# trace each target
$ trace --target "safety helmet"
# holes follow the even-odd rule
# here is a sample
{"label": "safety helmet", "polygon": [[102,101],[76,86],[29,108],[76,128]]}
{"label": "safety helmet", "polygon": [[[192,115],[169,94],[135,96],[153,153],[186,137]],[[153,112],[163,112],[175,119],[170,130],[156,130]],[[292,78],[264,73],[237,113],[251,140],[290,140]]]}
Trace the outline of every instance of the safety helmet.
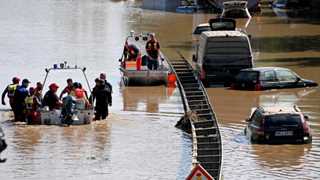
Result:
{"label": "safety helmet", "polygon": [[12,81],[15,85],[16,84],[20,82],[20,79],[17,77],[13,77]]}
{"label": "safety helmet", "polygon": [[58,89],[60,87],[55,83],[51,83],[49,86],[50,89]]}

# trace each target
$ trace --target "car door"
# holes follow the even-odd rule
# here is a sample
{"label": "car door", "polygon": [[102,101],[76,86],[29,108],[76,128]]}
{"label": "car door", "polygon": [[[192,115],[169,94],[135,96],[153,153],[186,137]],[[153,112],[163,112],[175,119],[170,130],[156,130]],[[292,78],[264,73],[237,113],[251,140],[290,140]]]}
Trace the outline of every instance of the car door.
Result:
{"label": "car door", "polygon": [[292,88],[299,87],[298,80],[298,78],[296,74],[291,71],[287,70],[277,69],[279,70],[275,70],[277,79],[279,83],[278,82],[278,87],[281,88]]}
{"label": "car door", "polygon": [[279,82],[277,79],[276,74],[274,70],[267,70],[269,71],[261,72],[260,75],[260,81],[263,88],[264,89],[271,89],[278,88]]}

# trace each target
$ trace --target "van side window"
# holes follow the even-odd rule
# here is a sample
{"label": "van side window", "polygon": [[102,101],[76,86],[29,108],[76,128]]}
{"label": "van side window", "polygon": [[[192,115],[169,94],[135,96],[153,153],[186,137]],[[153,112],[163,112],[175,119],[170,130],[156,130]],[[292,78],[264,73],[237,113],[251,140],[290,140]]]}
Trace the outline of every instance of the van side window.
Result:
{"label": "van side window", "polygon": [[277,77],[279,81],[293,82],[297,80],[297,78],[295,74],[287,70],[276,70]]}
{"label": "van side window", "polygon": [[267,71],[263,73],[261,79],[263,81],[267,81],[271,82],[276,81],[276,77],[274,71]]}

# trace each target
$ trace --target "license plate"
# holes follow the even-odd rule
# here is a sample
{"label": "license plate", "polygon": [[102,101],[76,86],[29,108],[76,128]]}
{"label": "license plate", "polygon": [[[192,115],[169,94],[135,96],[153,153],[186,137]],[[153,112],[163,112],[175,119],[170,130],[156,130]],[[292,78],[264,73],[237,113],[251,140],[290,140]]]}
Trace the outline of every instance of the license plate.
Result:
{"label": "license plate", "polygon": [[275,136],[293,136],[293,131],[276,131],[275,134]]}

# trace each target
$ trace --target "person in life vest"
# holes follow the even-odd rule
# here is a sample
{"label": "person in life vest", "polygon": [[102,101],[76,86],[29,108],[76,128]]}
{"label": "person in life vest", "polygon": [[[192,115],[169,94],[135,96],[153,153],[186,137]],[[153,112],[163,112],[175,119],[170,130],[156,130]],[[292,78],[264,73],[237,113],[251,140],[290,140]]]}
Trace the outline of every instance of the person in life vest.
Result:
{"label": "person in life vest", "polygon": [[150,35],[150,39],[146,44],[146,50],[149,57],[148,60],[148,68],[151,70],[155,70],[157,69],[159,65],[158,60],[160,48],[160,45],[158,41],[156,40],[155,35],[155,34],[151,33]]}
{"label": "person in life vest", "polygon": [[37,101],[41,104],[42,104],[42,98],[43,100],[42,95],[43,86],[41,82],[37,82],[36,85],[35,91],[34,95]]}
{"label": "person in life vest", "polygon": [[91,106],[87,97],[86,96],[86,92],[81,86],[81,84],[79,87],[75,89],[75,108],[81,110],[89,108]]}
{"label": "person in life vest", "polygon": [[107,118],[109,112],[108,109],[108,105],[112,106],[111,105],[112,103],[110,99],[109,98],[111,95],[109,88],[106,87],[106,85],[103,80],[99,79],[96,79],[96,85],[93,89],[91,97],[91,101],[94,102],[94,100],[96,100],[95,109],[95,120],[106,119],[106,116]]}
{"label": "person in life vest", "polygon": [[127,48],[128,50],[128,54],[126,59],[125,60],[124,65],[125,69],[134,70],[141,70],[141,65],[142,61],[141,57],[141,53],[139,49],[136,45],[132,44],[130,46],[129,44]]}
{"label": "person in life vest", "polygon": [[57,109],[61,109],[60,108],[62,105],[62,103],[56,93],[59,87],[56,83],[53,83],[49,85],[49,89],[46,93],[43,99],[42,107],[43,105],[43,107],[48,106],[50,111]]}
{"label": "person in life vest", "polygon": [[25,99],[28,95],[29,93],[27,89],[30,83],[31,82],[27,79],[23,79],[21,86],[18,87],[15,92],[14,97],[14,109],[15,121],[19,121],[24,122],[26,119],[26,108]]}
{"label": "person in life vest", "polygon": [[62,99],[63,95],[67,93],[68,94],[70,94],[71,90],[72,92],[73,84],[73,80],[70,78],[68,78],[67,81],[67,85],[63,90],[60,95],[59,98]]}
{"label": "person in life vest", "polygon": [[35,89],[37,88],[30,87],[29,90],[29,94],[26,98],[25,100],[26,108],[26,119],[28,124],[39,124],[40,122],[40,117],[39,108],[41,105],[41,101],[40,103],[35,95]]}
{"label": "person in life vest", "polygon": [[19,85],[20,79],[18,77],[14,77],[12,80],[12,84],[8,85],[5,89],[2,94],[2,105],[6,105],[5,100],[5,98],[6,94],[9,99],[9,103],[12,110],[14,110],[14,106],[13,104],[14,100],[13,100],[15,92]]}

